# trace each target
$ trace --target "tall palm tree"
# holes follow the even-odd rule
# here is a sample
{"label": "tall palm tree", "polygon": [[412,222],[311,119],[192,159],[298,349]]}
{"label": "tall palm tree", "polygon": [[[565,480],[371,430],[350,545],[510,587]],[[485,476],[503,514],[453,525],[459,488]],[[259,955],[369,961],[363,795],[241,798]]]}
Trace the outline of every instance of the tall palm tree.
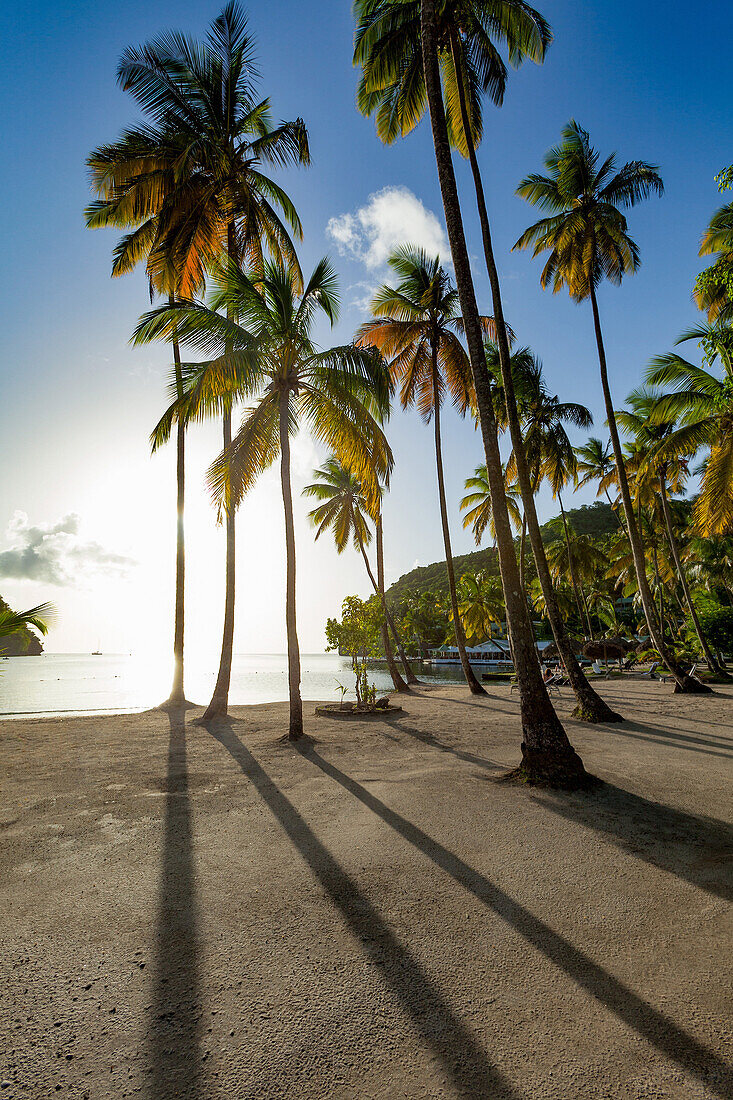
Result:
{"label": "tall palm tree", "polygon": [[[381,602],[386,625],[391,632],[401,658],[404,654],[404,649],[385,598],[383,587],[373,573],[367,552],[372,536],[369,524],[369,506],[365,498],[359,478],[343,465],[336,456],[330,456],[323,465],[314,471],[315,481],[303,488],[303,494],[314,498],[320,502],[309,514],[309,518],[316,528],[316,540],[325,530],[331,530],[338,554],[342,553],[351,541],[362,557],[370,581]],[[399,691],[408,691],[408,687],[398,671],[387,636],[385,648],[385,655],[394,686]]]}
{"label": "tall palm tree", "polygon": [[550,214],[528,228],[513,247],[533,249],[533,255],[550,252],[540,278],[543,288],[552,283],[554,292],[567,288],[575,301],[591,300],[604,401],[617,470],[626,523],[634,559],[640,595],[650,636],[681,691],[704,691],[709,689],[684,673],[662,640],[644,567],[644,552],[633,508],[611,394],[596,291],[604,278],[618,285],[625,274],[634,273],[640,264],[639,249],[627,232],[627,222],[621,208],[632,207],[650,195],[663,193],[663,184],[656,166],[640,161],[627,162],[617,172],[615,154],[601,162],[598,152],[591,146],[588,133],[573,120],[563,130],[561,144],[549,151],[544,161],[549,175],[530,175],[518,186],[518,194]]}
{"label": "tall palm tree", "polygon": [[[657,404],[653,416],[662,422],[670,419],[679,420],[679,427],[668,436],[663,449],[669,453],[693,453],[702,448],[710,449],[703,473],[700,492],[693,511],[696,533],[707,537],[733,534],[733,326],[719,322],[713,325],[699,325],[684,333],[677,342],[698,341],[704,348],[706,367],[698,367],[674,352],[652,359],[645,378],[650,386],[668,388],[665,395]],[[712,368],[719,362],[722,369],[722,378],[713,373]]]}
{"label": "tall palm tree", "polygon": [[[210,258],[209,248],[199,239],[187,240],[188,251],[204,247],[204,254],[193,257],[186,255],[170,230],[180,192],[176,185],[176,163],[182,154],[182,137],[140,129],[127,131],[117,143],[96,148],[88,157],[92,188],[98,197],[84,211],[88,228],[111,227],[128,230],[118,242],[113,255],[112,276],[117,277],[130,272],[140,263],[145,263],[151,298],[157,293],[167,297],[172,305],[177,295],[189,297],[200,291],[205,267]],[[173,648],[174,664],[172,688],[165,705],[176,707],[184,704],[185,548],[184,508],[185,504],[185,425],[181,421],[177,428],[176,465],[176,575]],[[180,344],[174,330],[171,340],[177,395],[182,396]]]}
{"label": "tall palm tree", "polygon": [[[377,292],[370,306],[374,319],[362,325],[357,334],[357,344],[376,347],[388,359],[393,382],[398,388],[402,409],[415,406],[425,422],[433,421],[439,504],[456,641],[465,678],[473,694],[485,694],[471,667],[466,651],[466,643],[457,605],[456,585],[446,499],[442,450],[441,416],[443,404],[448,397],[461,416],[476,404],[469,361],[459,337],[463,324],[458,309],[458,296],[438,256],[429,260],[424,250],[402,245],[388,256],[388,263],[399,280],[397,288],[384,284]],[[490,318],[481,318],[486,332],[494,328]]]}
{"label": "tall palm tree", "polygon": [[[470,161],[496,328],[496,354],[503,385],[506,417],[515,458],[516,475],[524,506],[524,514],[553,632],[578,701],[575,715],[589,721],[619,721],[621,717],[611,710],[592,688],[580,668],[554,597],[535,505],[536,486],[525,454],[511,361],[511,334],[506,324],[486,202],[475,150],[482,137],[482,94],[500,107],[505,93],[507,70],[499,49],[505,47],[510,64],[517,66],[528,58],[540,64],[553,37],[547,21],[524,0],[499,0],[490,4],[453,0],[404,3],[393,0],[363,0],[355,6],[359,19],[354,60],[362,65],[363,73],[356,101],[365,114],[376,112],[378,133],[388,142],[411,130],[424,114],[430,81],[428,60],[417,51],[419,5],[424,56],[426,16],[434,47],[431,114],[438,157],[438,142],[450,142]],[[435,138],[436,113],[442,80],[444,91],[439,107],[446,128]],[[447,172],[450,155],[446,149],[443,156]],[[460,213],[456,191],[455,208]]]}
{"label": "tall palm tree", "polygon": [[[263,168],[309,162],[307,131],[301,119],[272,126],[269,101],[257,97],[255,56],[245,14],[235,0],[230,0],[201,44],[177,32],[165,33],[146,45],[125,49],[118,68],[118,84],[134,96],[150,123],[126,134],[117,145],[103,148],[96,173],[119,217],[130,211],[140,223],[124,245],[129,258],[139,254],[147,242],[162,242],[149,250],[148,271],[162,280],[174,271],[176,280],[168,288],[187,298],[203,284],[207,267],[224,255],[261,271],[265,254],[288,263],[300,274],[291,234],[302,236],[300,221],[289,197]],[[203,717],[207,720],[226,715],[231,674],[235,595],[235,528],[233,512],[225,506],[226,546],[225,606],[219,671],[212,699]],[[224,448],[231,442],[231,408],[224,402],[221,407]],[[161,197],[161,171],[173,176],[172,190]]]}
{"label": "tall palm tree", "polygon": [[[450,137],[440,75],[440,47],[435,0],[420,0],[419,38],[417,25],[400,36],[401,50],[419,41],[425,94],[430,117],[436,163],[477,402],[478,415],[492,495],[501,572],[508,621],[519,688],[524,738],[519,773],[529,782],[571,787],[588,784],[588,777],[553,709],[540,673],[532,627],[524,594],[520,591],[518,572],[508,514],[491,388],[485,367],[482,333],[450,148]],[[367,4],[366,17],[373,24],[356,59],[366,71],[372,56],[378,69],[380,46],[389,41],[391,16],[401,14],[390,9],[404,6],[390,3],[382,17],[377,5]],[[399,73],[409,73],[399,58],[392,68],[396,79],[407,88]],[[381,95],[390,81],[379,87],[378,81],[373,94]]]}
{"label": "tall palm tree", "polygon": [[630,409],[617,411],[618,420],[624,430],[633,437],[645,456],[637,477],[637,485],[646,484],[660,503],[665,531],[689,615],[707,664],[712,673],[720,677],[723,673],[704,635],[686,577],[674,531],[669,495],[683,492],[689,473],[689,458],[677,450],[669,451],[666,445],[677,429],[676,421],[658,412],[659,394],[644,387],[640,387],[630,393],[627,399]]}
{"label": "tall palm tree", "polygon": [[200,347],[218,350],[219,356],[184,372],[184,400],[173,405],[161,426],[162,434],[178,416],[193,417],[236,397],[254,402],[246,411],[239,431],[210,467],[209,482],[216,504],[233,512],[261,473],[279,458],[286,538],[286,606],[290,707],[289,738],[297,741],[303,734],[299,649],[296,616],[296,559],[290,465],[290,437],[304,426],[361,480],[367,501],[375,498],[379,484],[388,479],[393,463],[392,453],[379,423],[388,413],[390,390],[389,376],[380,355],[350,344],[319,351],[311,334],[319,312],[333,325],[338,317],[337,278],[328,259],[319,261],[300,295],[298,273],[274,261],[265,262],[263,272],[245,274],[231,262],[216,274],[217,294],[209,308],[195,304],[153,312],[145,323],[146,336],[163,335],[175,323],[183,337]]}
{"label": "tall palm tree", "polygon": [[[524,518],[529,534],[538,578],[544,593],[543,602],[555,641],[577,701],[574,716],[592,722],[619,722],[622,717],[610,708],[590,684],[577,659],[576,648],[568,634],[559,606],[554,598],[554,588],[537,516],[534,498],[542,480],[547,476],[556,481],[561,475],[563,458],[573,463],[573,452],[563,426],[565,421],[587,427],[591,422],[589,411],[576,403],[562,403],[547,390],[542,374],[542,365],[529,348],[519,348],[509,356],[509,374],[511,389],[507,388],[500,344],[486,344],[487,366],[495,381],[495,402],[499,424],[510,429],[512,448],[507,471],[520,485],[524,506]],[[524,579],[524,537],[520,549],[520,573]],[[559,488],[556,483],[552,490],[556,496]]]}

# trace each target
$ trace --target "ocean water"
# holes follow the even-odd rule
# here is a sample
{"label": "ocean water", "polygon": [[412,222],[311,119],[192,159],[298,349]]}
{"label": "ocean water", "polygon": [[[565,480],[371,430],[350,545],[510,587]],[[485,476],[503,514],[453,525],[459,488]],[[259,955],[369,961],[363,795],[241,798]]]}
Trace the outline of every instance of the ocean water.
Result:
{"label": "ocean water", "polygon": [[[0,658],[0,718],[63,713],[75,714],[137,711],[154,707],[164,700],[170,688],[171,670],[170,660],[130,655],[44,654],[37,657]],[[230,699],[231,704],[250,704],[285,700],[288,696],[287,660],[285,654],[238,654],[233,659]],[[345,699],[353,699],[354,680],[349,661],[333,653],[301,654],[302,678],[301,691],[304,700],[339,700],[338,681],[350,689]],[[186,695],[193,703],[206,705],[214,688],[218,665],[201,667],[191,660],[186,669]],[[415,665],[420,677],[431,682],[453,682],[462,680],[460,669],[433,669],[426,665]],[[370,670],[370,680],[380,692],[392,687],[386,668],[376,666]]]}

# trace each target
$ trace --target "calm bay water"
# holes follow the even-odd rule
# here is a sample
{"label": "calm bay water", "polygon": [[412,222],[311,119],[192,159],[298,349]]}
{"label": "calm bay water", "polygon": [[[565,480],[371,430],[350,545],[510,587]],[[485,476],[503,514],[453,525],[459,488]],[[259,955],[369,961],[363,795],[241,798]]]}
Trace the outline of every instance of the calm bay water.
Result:
{"label": "calm bay water", "polygon": [[[118,712],[144,710],[157,705],[166,697],[170,686],[171,668],[169,661],[134,655],[45,654],[37,657],[19,657],[0,660],[0,718],[22,715],[46,715],[64,712],[71,713]],[[232,704],[248,704],[286,700],[288,695],[287,660],[284,654],[239,654],[233,660],[230,700]],[[338,700],[337,681],[351,689],[346,699],[353,699],[354,678],[348,660],[334,653],[301,655],[303,700]],[[186,693],[189,700],[202,705],[208,703],[216,678],[217,667],[201,668],[192,660],[186,671]],[[415,666],[421,678],[435,682],[452,682],[463,679],[460,670],[431,670],[430,666]],[[370,682],[374,682],[379,692],[392,687],[386,668],[374,667],[370,672]]]}

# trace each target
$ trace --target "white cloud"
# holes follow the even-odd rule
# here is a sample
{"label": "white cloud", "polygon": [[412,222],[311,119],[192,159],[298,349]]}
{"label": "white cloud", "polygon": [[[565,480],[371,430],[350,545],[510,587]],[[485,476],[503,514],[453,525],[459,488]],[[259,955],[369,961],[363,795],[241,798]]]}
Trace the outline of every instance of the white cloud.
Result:
{"label": "white cloud", "polygon": [[52,523],[31,525],[25,512],[16,511],[8,526],[7,533],[10,549],[0,552],[0,578],[37,581],[59,586],[72,585],[89,574],[124,574],[134,563],[131,559],[109,551],[96,542],[83,540],[79,537],[80,517],[73,512]]}
{"label": "white cloud", "polygon": [[390,251],[397,245],[408,244],[423,248],[429,256],[440,255],[444,262],[450,261],[450,254],[444,230],[439,220],[412,191],[405,187],[390,186],[371,194],[366,204],[352,213],[346,213],[330,219],[326,228],[327,235],[334,241],[341,255],[360,260],[372,272],[384,267]]}

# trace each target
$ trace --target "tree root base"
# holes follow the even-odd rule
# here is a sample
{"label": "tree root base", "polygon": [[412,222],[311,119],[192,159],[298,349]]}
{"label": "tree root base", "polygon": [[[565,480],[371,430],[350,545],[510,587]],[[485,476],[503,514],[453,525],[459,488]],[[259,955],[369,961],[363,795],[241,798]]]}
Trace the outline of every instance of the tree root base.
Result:
{"label": "tree root base", "polygon": [[488,696],[488,692],[479,684],[469,684],[470,692],[472,695],[481,696]]}
{"label": "tree root base", "polygon": [[596,705],[586,705],[579,702],[574,709],[571,716],[575,719],[588,723],[620,723],[624,721],[623,716],[614,711],[604,703],[600,706]]}
{"label": "tree root base", "polygon": [[554,753],[528,749],[522,742],[523,761],[519,766],[499,778],[498,782],[549,789],[574,790],[590,790],[598,786],[601,781],[585,771],[581,758],[573,750],[560,756]]}
{"label": "tree root base", "polygon": [[172,712],[180,710],[196,709],[198,705],[184,698],[180,699],[170,697],[154,709],[165,712]]}
{"label": "tree root base", "polygon": [[675,681],[674,693],[695,694],[709,694],[713,693],[713,689],[708,685],[693,677],[686,675],[683,679],[682,685]]}

